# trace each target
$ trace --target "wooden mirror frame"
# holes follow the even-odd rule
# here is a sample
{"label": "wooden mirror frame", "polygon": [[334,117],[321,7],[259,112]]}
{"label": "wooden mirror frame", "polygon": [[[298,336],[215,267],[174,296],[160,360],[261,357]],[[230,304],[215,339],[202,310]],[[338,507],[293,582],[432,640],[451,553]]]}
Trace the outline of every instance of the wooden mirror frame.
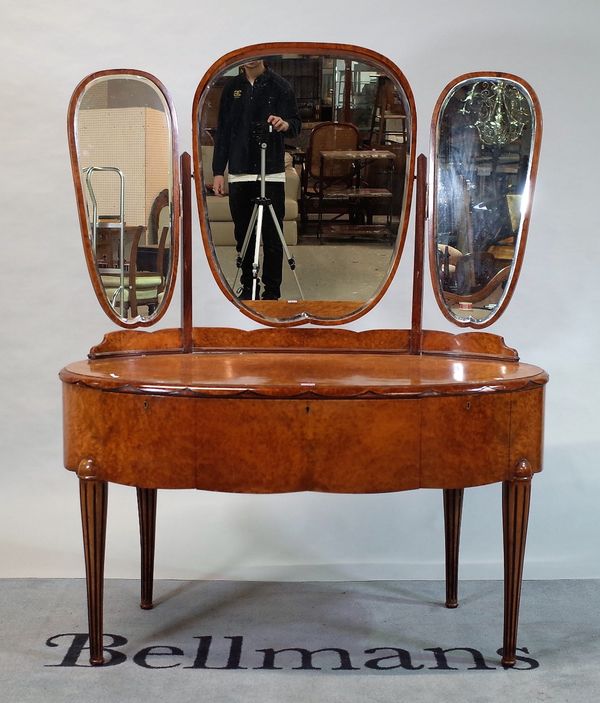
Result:
{"label": "wooden mirror frame", "polygon": [[[129,329],[152,326],[159,321],[168,309],[174,291],[178,267],[181,211],[180,198],[181,183],[179,169],[178,131],[175,111],[170,95],[162,83],[152,74],[135,69],[108,69],[89,74],[78,84],[73,93],[69,104],[67,123],[70,159],[85,258],[90,278],[97,298],[103,310],[115,324]],[[81,97],[89,84],[99,78],[135,76],[146,79],[155,86],[162,95],[167,107],[171,130],[172,212],[172,238],[169,275],[163,299],[155,312],[146,319],[126,320],[117,315],[108,301],[97,271],[96,262],[89,242],[88,221],[82,184],[77,147],[77,139],[75,122],[78,105]]]}
{"label": "wooden mirror frame", "polygon": [[[429,267],[432,286],[437,303],[443,315],[454,324],[460,327],[484,328],[496,322],[506,309],[513,295],[522,265],[526,244],[538,166],[543,124],[541,109],[537,95],[527,81],[513,74],[493,71],[465,73],[449,82],[441,93],[436,103],[433,113],[430,132],[430,145],[429,200],[428,204],[429,218]],[[437,164],[437,137],[438,125],[442,108],[450,92],[463,81],[486,78],[506,79],[517,83],[529,96],[535,124],[529,167],[528,180],[529,194],[526,208],[522,215],[522,222],[515,257],[511,267],[505,291],[498,306],[488,317],[481,321],[465,320],[457,319],[449,310],[441,290],[438,274],[436,234]]]}
{"label": "wooden mirror frame", "polygon": [[[242,312],[256,322],[275,327],[288,327],[311,323],[326,326],[346,324],[362,316],[372,309],[384,295],[394,277],[404,248],[410,215],[415,168],[417,121],[414,97],[407,79],[397,66],[383,55],[361,47],[345,44],[310,42],[277,42],[250,45],[228,53],[213,63],[201,80],[194,95],[192,115],[194,177],[198,210],[204,247],[213,276],[219,287],[228,299]],[[285,53],[313,55],[318,54],[363,60],[370,63],[391,75],[403,89],[410,112],[410,123],[409,152],[406,161],[405,191],[402,218],[398,228],[397,240],[387,275],[371,298],[364,302],[358,301],[355,309],[349,314],[342,310],[336,301],[305,301],[304,311],[288,317],[269,317],[248,305],[248,301],[241,301],[233,295],[221,272],[212,240],[204,192],[202,162],[200,154],[199,126],[203,99],[211,83],[219,73],[232,64],[251,58]],[[287,309],[289,303],[281,301],[268,301],[269,310]]]}

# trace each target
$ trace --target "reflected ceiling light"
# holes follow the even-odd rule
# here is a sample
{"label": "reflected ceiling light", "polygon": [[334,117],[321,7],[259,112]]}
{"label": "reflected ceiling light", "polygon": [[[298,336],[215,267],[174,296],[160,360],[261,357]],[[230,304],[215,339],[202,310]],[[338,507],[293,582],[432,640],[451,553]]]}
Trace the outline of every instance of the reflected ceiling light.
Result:
{"label": "reflected ceiling light", "polygon": [[514,142],[520,137],[529,120],[529,107],[525,95],[514,85],[506,81],[499,80],[494,82],[485,79],[474,84],[463,101],[463,106],[460,111],[464,115],[475,115],[476,119],[471,126],[477,128],[482,145],[499,146]]}

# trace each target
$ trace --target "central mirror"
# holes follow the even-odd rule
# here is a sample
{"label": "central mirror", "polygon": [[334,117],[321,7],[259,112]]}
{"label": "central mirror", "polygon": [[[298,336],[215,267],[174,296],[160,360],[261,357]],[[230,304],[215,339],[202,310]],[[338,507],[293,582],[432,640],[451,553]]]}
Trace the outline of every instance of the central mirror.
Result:
{"label": "central mirror", "polygon": [[414,161],[414,101],[404,76],[388,59],[367,50],[343,45],[281,44],[249,47],[223,57],[209,71],[198,88],[194,102],[194,150],[196,189],[205,245],[214,275],[223,291],[250,317],[273,324],[336,324],[356,318],[372,307],[384,292],[396,268],[406,234]]}

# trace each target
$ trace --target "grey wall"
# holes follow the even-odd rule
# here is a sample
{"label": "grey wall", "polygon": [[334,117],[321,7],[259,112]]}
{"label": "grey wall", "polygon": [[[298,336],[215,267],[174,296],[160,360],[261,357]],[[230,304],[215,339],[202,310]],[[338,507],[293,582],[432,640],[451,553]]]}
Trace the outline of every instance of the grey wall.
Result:
{"label": "grey wall", "polygon": [[[2,292],[4,320],[1,344],[0,471],[0,576],[79,576],[83,573],[76,479],[62,468],[59,368],[80,357],[112,327],[98,307],[85,272],[68,157],[65,118],[69,96],[82,76],[103,68],[136,67],[153,73],[170,89],[178,114],[182,150],[191,150],[191,102],[198,81],[214,60],[231,49],[256,42],[305,40],[354,43],[382,52],[398,64],[413,86],[419,119],[418,148],[427,154],[429,119],[437,96],[449,79],[469,70],[502,70],[523,76],[538,92],[544,115],[544,138],[526,260],[511,307],[493,329],[527,360],[548,369],[545,471],[534,482],[526,572],[528,578],[600,577],[600,530],[596,516],[600,495],[597,397],[600,384],[597,356],[600,248],[598,230],[598,74],[600,5],[594,0],[407,2],[384,0],[362,6],[346,1],[202,3],[178,0],[159,5],[138,0],[93,2],[22,0],[5,9],[1,30],[3,77],[1,118]],[[441,578],[443,545],[440,491],[377,496],[233,496],[188,492],[160,493],[157,574],[162,577],[323,578]],[[463,577],[501,577],[500,486],[468,491],[465,504],[462,549]],[[107,575],[136,577],[138,572],[135,491],[111,486]],[[197,232],[194,264],[196,325],[253,326],[226,302],[211,279]],[[351,326],[356,330],[409,324],[410,256],[405,256],[395,281],[377,309]],[[424,322],[428,328],[450,329],[427,291]],[[178,325],[176,303],[161,324]]]}

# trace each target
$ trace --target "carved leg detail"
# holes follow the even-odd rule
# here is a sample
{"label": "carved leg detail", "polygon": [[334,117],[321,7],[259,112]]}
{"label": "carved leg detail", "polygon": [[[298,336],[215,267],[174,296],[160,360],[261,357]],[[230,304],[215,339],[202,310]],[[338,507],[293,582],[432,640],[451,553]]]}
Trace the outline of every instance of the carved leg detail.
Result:
{"label": "carved leg detail", "polygon": [[446,582],[446,608],[454,608],[458,607],[458,569],[460,534],[464,489],[446,489],[443,491],[444,499],[445,546]]}
{"label": "carved leg detail", "polygon": [[154,563],[155,543],[157,490],[138,488],[137,493],[140,534],[141,560],[141,598],[140,605],[142,609],[151,609],[153,605],[153,585]]}
{"label": "carved leg detail", "polygon": [[86,574],[90,652],[90,664],[99,665],[104,664],[103,649],[103,590],[108,487],[106,482],[95,479],[92,461],[83,461],[77,471],[80,481],[80,499]]}
{"label": "carved leg detail", "polygon": [[517,465],[513,478],[503,483],[503,522],[504,544],[504,631],[502,665],[513,666],[516,662],[516,651],[519,609],[524,558],[530,501],[532,469],[528,461],[523,459]]}

